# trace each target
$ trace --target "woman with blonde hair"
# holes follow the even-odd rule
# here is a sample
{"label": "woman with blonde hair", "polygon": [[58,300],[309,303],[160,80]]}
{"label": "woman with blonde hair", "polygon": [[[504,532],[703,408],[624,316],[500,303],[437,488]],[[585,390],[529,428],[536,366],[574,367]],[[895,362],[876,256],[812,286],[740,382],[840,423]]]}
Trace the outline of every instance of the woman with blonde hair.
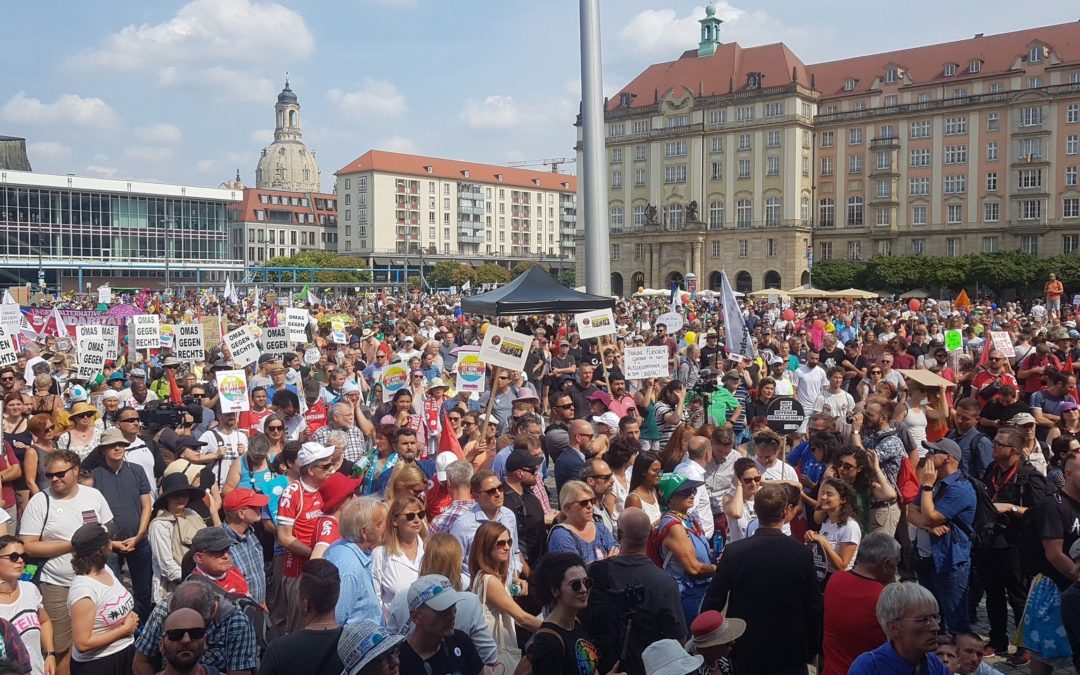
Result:
{"label": "woman with blonde hair", "polygon": [[428,480],[422,469],[414,463],[399,463],[394,468],[387,482],[384,493],[384,499],[388,507],[398,499],[404,497],[412,497],[420,500],[428,488]]}
{"label": "woman with blonde hair", "polygon": [[498,521],[487,521],[482,524],[475,533],[469,556],[469,572],[472,577],[470,590],[480,598],[486,623],[491,630],[498,650],[499,661],[508,673],[513,672],[521,658],[521,652],[517,645],[515,624],[531,632],[539,629],[541,621],[521,608],[511,595],[509,588],[509,564],[513,543],[510,531]]}
{"label": "woman with blonde hair", "polygon": [[32,399],[30,415],[47,414],[56,422],[59,413],[63,408],[63,403],[61,397],[53,393],[54,379],[47,373],[39,373],[34,377],[32,385]]}
{"label": "woman with blonde hair", "polygon": [[415,497],[405,496],[394,500],[390,505],[383,544],[373,549],[371,567],[376,589],[384,608],[388,608],[397,594],[407,592],[410,585],[419,578],[421,561],[424,555],[424,539],[428,533],[423,519],[425,513],[423,503]]}
{"label": "woman with blonde hair", "polygon": [[593,514],[597,504],[597,499],[591,487],[583,481],[572,480],[565,483],[559,494],[562,521],[552,528],[548,537],[548,551],[571,553],[579,556],[588,563],[616,555],[619,547],[613,535],[606,525],[593,519]]}
{"label": "woman with blonde hair", "polygon": [[57,447],[62,450],[70,450],[78,454],[81,459],[86,459],[90,452],[96,448],[103,432],[103,427],[99,422],[100,415],[96,407],[86,402],[79,402],[74,405],[69,414],[69,418],[72,426],[57,438],[56,443]]}

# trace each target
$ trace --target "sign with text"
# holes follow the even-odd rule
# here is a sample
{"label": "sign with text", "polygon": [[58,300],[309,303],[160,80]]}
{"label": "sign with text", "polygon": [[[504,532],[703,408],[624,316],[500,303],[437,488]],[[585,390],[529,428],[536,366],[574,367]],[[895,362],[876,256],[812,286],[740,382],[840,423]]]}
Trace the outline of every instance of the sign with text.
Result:
{"label": "sign with text", "polygon": [[307,343],[307,338],[306,329],[309,322],[309,316],[306,310],[299,308],[286,308],[286,325],[288,329],[288,334],[290,342],[299,343]]}
{"label": "sign with text", "polygon": [[82,325],[77,327],[78,354],[78,379],[90,380],[103,371],[107,353],[106,340],[101,326],[90,326]]}
{"label": "sign with text", "polygon": [[0,305],[0,326],[7,328],[9,333],[17,333],[20,327],[23,317],[20,306],[12,303],[4,303]]}
{"label": "sign with text", "polygon": [[345,321],[338,319],[334,319],[331,321],[332,335],[332,339],[335,344],[347,344],[346,326]]}
{"label": "sign with text", "polygon": [[173,348],[175,343],[175,326],[171,324],[162,324],[160,327],[160,348]]}
{"label": "sign with text", "polygon": [[246,373],[242,370],[228,370],[215,373],[221,411],[223,413],[241,412],[248,411],[250,407],[246,377]]}
{"label": "sign with text", "polygon": [[458,355],[457,369],[456,392],[483,392],[486,387],[486,364],[480,360],[478,347],[460,348]]}
{"label": "sign with text", "polygon": [[393,399],[395,393],[405,387],[408,383],[408,373],[407,368],[398,364],[394,364],[386,367],[382,372],[380,380],[382,384],[383,392],[383,401],[388,402]]}
{"label": "sign with text", "polygon": [[119,333],[120,327],[115,325],[103,325],[101,328],[106,350],[106,359],[115,360],[119,358]]}
{"label": "sign with text", "polygon": [[205,345],[207,349],[211,349],[219,345],[221,332],[220,325],[220,318],[217,316],[204,316],[199,320],[202,326]]}
{"label": "sign with text", "polygon": [[595,311],[580,313],[575,315],[575,320],[578,326],[579,333],[583,339],[598,337],[605,335],[613,334],[617,331],[612,309],[604,309]]}
{"label": "sign with text", "polygon": [[659,316],[656,320],[655,324],[664,324],[668,334],[675,334],[683,327],[683,316],[675,312],[669,312]]}
{"label": "sign with text", "polygon": [[523,370],[533,340],[532,336],[515,332],[509,329],[491,326],[486,331],[479,355],[480,360],[487,364],[512,370]]}
{"label": "sign with text", "polygon": [[161,335],[159,319],[158,315],[150,315],[144,314],[131,316],[131,340],[135,350],[159,349],[161,345]]}
{"label": "sign with text", "polygon": [[181,324],[176,326],[174,355],[181,361],[191,363],[206,360],[205,352],[204,327],[200,322],[191,324]]}
{"label": "sign with text", "polygon": [[769,428],[776,433],[784,435],[797,432],[802,425],[805,418],[805,412],[803,407],[797,400],[787,397],[775,397],[768,405],[766,411],[766,418]]}
{"label": "sign with text", "polygon": [[257,338],[245,326],[234,330],[225,335],[225,342],[232,356],[234,365],[238,368],[242,368],[257,361],[260,354]]}
{"label": "sign with text", "polygon": [[288,327],[264,328],[261,339],[261,352],[268,354],[281,355],[292,351]]}
{"label": "sign with text", "polygon": [[624,349],[624,375],[627,379],[664,378],[670,376],[668,354],[668,348],[662,345],[649,347],[632,347]]}
{"label": "sign with text", "polygon": [[17,364],[18,359],[12,338],[15,333],[6,326],[0,325],[0,367],[11,366]]}
{"label": "sign with text", "polygon": [[1015,349],[1009,334],[1007,331],[991,331],[990,334],[994,348],[1002,352],[1004,356],[1011,358],[1015,357]]}

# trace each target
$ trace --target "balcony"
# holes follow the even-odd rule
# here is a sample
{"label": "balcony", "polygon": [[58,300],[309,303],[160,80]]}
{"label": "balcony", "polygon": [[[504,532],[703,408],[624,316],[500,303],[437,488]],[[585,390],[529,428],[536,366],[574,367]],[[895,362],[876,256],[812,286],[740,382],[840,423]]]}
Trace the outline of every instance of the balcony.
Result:
{"label": "balcony", "polygon": [[1050,164],[1049,156],[1040,153],[1034,154],[1018,155],[1011,164],[1012,167],[1020,167],[1046,165]]}
{"label": "balcony", "polygon": [[484,236],[477,234],[470,234],[459,230],[457,239],[459,243],[474,244],[480,244],[484,242]]}
{"label": "balcony", "polygon": [[881,138],[874,138],[870,140],[870,150],[875,151],[898,150],[900,146],[900,140],[896,137],[883,137]]}

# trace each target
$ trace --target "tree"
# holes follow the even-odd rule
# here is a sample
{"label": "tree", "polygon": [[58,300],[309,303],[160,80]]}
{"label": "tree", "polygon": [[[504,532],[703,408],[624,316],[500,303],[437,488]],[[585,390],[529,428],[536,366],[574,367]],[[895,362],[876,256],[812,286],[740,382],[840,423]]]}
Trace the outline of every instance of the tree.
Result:
{"label": "tree", "polygon": [[928,258],[921,256],[903,256],[895,257],[875,256],[869,262],[865,279],[866,285],[872,289],[899,291],[903,292],[926,284],[926,276],[928,271]]}
{"label": "tree", "polygon": [[569,288],[574,288],[576,285],[576,271],[573,269],[569,269],[562,272],[559,277],[559,281],[565,286]]}
{"label": "tree", "polygon": [[512,278],[511,273],[505,268],[493,263],[486,263],[475,270],[475,278],[477,283],[494,283],[501,284],[508,283]]}
{"label": "tree", "polygon": [[515,278],[520,275],[539,264],[537,261],[521,261],[513,266],[510,272],[513,278]]}
{"label": "tree", "polygon": [[1000,294],[1008,288],[1016,289],[1018,293],[1037,285],[1039,279],[1045,276],[1043,262],[1031,255],[1013,251],[982,254],[972,256],[968,268],[967,283],[977,283],[987,286],[996,294]]}
{"label": "tree", "polygon": [[817,288],[827,290],[838,290],[855,287],[863,287],[868,264],[862,261],[842,260],[815,263],[812,270],[812,277],[813,285]]}
{"label": "tree", "polygon": [[[367,268],[367,263],[363,258],[342,256],[335,252],[310,250],[286,257],[274,257],[265,264],[269,267],[340,269],[340,272],[323,271],[315,273],[315,281],[320,282],[366,282],[371,280],[371,272]],[[296,278],[299,284],[309,280],[310,272],[298,270]],[[291,274],[285,273],[287,281],[291,281]],[[272,281],[276,273],[271,273],[270,277]]]}
{"label": "tree", "polygon": [[476,272],[471,266],[451,260],[444,260],[436,263],[433,269],[426,276],[428,283],[434,288],[445,288],[453,286],[461,286],[468,281],[476,282]]}

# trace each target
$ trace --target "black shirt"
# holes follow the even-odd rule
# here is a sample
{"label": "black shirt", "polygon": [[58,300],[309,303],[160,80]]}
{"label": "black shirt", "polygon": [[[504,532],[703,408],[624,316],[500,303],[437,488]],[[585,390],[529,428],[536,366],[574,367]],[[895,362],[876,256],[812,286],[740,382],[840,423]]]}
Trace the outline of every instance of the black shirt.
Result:
{"label": "black shirt", "polygon": [[541,555],[546,536],[543,507],[538,498],[533,494],[531,490],[523,486],[524,492],[520,495],[504,482],[503,486],[504,506],[512,511],[516,518],[520,548],[530,566],[534,566],[538,561]]}
{"label": "black shirt", "polygon": [[304,629],[271,641],[261,661],[258,675],[290,675],[294,673],[302,673],[314,675],[340,675],[344,668],[337,651],[337,644],[342,633],[341,627],[331,630],[312,630]]}
{"label": "black shirt", "polygon": [[141,513],[141,495],[149,495],[152,490],[143,468],[125,461],[118,472],[114,472],[105,464],[97,466],[91,473],[94,481],[94,486],[104,497],[113,510],[115,529],[113,536],[114,540],[123,540],[135,536],[139,529]]}
{"label": "black shirt", "polygon": [[[1050,496],[1034,509],[1031,521],[1040,540],[1057,539],[1062,540],[1062,548],[1067,556],[1072,545],[1080,536],[1080,502],[1075,501],[1063,490]],[[1070,586],[1071,581],[1060,573],[1043,555],[1038,569],[1057,584],[1058,588],[1063,590]]]}
{"label": "black shirt", "polygon": [[819,353],[821,366],[826,370],[834,366],[840,366],[847,358],[846,351],[838,346],[830,352],[822,348]]}
{"label": "black shirt", "polygon": [[[540,628],[556,632],[557,636],[547,632],[538,632],[533,639],[532,645],[529,650],[529,656],[534,672],[545,675],[596,675],[599,661],[597,649],[589,640],[580,624],[575,625],[574,630],[568,631],[551,622],[544,622]],[[402,671],[403,675],[407,672],[403,666]]]}
{"label": "black shirt", "polygon": [[399,652],[400,666],[399,671],[403,675],[479,675],[483,669],[483,663],[472,641],[467,634],[459,630],[455,630],[452,636],[445,639],[437,652],[424,662],[407,641],[401,642]]}
{"label": "black shirt", "polygon": [[713,346],[711,347],[707,345],[700,348],[700,365],[702,368],[709,367],[713,367],[713,358],[718,354],[722,353],[719,346]]}
{"label": "black shirt", "polygon": [[[980,417],[997,421],[1002,423],[1009,422],[1016,414],[1023,413],[1031,413],[1031,407],[1020,401],[1010,405],[1003,404],[998,399],[994,398],[987,402],[980,413]],[[979,430],[992,438],[997,433],[997,428],[979,425]]]}
{"label": "black shirt", "polygon": [[[1022,458],[1016,467],[1002,471],[996,462],[990,465],[982,479],[993,503],[1006,503],[1031,508],[1044,502],[1048,491],[1046,479],[1026,459]],[[1003,548],[1018,545],[1025,522],[1018,513],[998,514],[998,525],[991,548]]]}

